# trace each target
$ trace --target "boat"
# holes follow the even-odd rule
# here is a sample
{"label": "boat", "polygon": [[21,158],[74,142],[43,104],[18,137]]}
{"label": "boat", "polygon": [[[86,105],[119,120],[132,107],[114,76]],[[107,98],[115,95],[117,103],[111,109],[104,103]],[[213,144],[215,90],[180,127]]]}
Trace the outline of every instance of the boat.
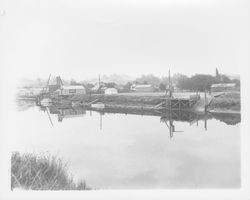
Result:
{"label": "boat", "polygon": [[76,107],[81,106],[81,102],[76,101],[72,101],[71,104],[72,107]]}
{"label": "boat", "polygon": [[53,102],[52,101],[50,98],[45,98],[41,100],[40,103],[40,104],[44,106],[49,105]]}
{"label": "boat", "polygon": [[105,104],[104,104],[100,102],[93,104],[91,104],[92,109],[93,108],[100,109],[104,109],[105,108]]}

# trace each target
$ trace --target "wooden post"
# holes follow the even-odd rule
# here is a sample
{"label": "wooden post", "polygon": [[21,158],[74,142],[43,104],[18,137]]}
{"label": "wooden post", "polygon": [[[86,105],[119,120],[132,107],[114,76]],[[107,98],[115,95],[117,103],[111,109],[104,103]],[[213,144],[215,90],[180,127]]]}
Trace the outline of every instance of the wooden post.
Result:
{"label": "wooden post", "polygon": [[204,126],[206,131],[207,131],[207,115],[205,114]]}
{"label": "wooden post", "polygon": [[207,92],[205,88],[204,98],[205,102],[205,107],[204,108],[206,114],[207,108]]}
{"label": "wooden post", "polygon": [[198,127],[198,114],[196,114],[197,125]]}
{"label": "wooden post", "polygon": [[100,130],[102,130],[102,115],[100,111]]}
{"label": "wooden post", "polygon": [[171,82],[170,69],[169,70],[169,98],[172,98],[172,93]]}

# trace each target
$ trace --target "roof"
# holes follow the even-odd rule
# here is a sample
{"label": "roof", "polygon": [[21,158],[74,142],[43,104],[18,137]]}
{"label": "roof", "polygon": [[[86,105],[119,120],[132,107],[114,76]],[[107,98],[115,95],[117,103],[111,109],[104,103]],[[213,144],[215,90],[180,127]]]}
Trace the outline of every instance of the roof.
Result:
{"label": "roof", "polygon": [[211,86],[212,88],[221,87],[235,87],[236,85],[236,83],[222,83],[218,84],[214,84]]}
{"label": "roof", "polygon": [[81,85],[71,85],[67,86],[62,86],[61,89],[69,89],[67,90],[72,89],[81,89],[85,90],[85,87]]}

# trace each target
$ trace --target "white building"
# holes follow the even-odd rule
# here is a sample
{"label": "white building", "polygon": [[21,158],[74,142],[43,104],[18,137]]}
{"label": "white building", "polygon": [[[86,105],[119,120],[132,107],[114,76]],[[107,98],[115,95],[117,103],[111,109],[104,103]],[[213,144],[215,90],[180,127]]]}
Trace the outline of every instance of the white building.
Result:
{"label": "white building", "polygon": [[84,86],[80,85],[72,85],[68,86],[61,86],[60,93],[62,95],[69,95],[82,94],[86,94],[86,91]]}
{"label": "white building", "polygon": [[119,91],[115,88],[106,88],[105,90],[105,94],[109,95],[113,94],[117,94],[118,92]]}

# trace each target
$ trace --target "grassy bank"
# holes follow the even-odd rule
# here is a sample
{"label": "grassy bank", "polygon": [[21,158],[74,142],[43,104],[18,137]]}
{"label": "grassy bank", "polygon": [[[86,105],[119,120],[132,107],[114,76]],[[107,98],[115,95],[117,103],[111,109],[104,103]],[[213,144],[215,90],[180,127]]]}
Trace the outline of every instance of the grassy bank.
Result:
{"label": "grassy bank", "polygon": [[108,104],[125,105],[142,105],[140,106],[147,105],[156,105],[162,102],[162,98],[166,97],[163,95],[156,96],[148,94],[149,95],[128,95],[122,94],[112,95],[94,94],[92,95],[76,95],[69,100],[73,101],[86,102],[91,102],[97,99],[98,99],[98,101]]}
{"label": "grassy bank", "polygon": [[[141,109],[142,107],[146,109],[153,109],[157,105],[164,101],[165,93],[121,93],[122,94],[108,95],[101,94],[83,95],[77,95],[70,97],[66,100],[70,103],[71,102],[76,102],[86,104],[96,101],[106,104],[106,107],[119,108],[124,108],[129,109],[131,106],[131,109]],[[219,112],[230,112],[235,113],[233,112],[239,113],[241,108],[240,96],[240,92],[228,92],[218,97],[214,98],[208,109],[212,111]],[[196,93],[184,92],[182,93],[174,93],[175,98],[189,98],[190,95]],[[201,92],[201,100],[204,100],[204,96]],[[205,105],[201,105],[202,110]]]}
{"label": "grassy bank", "polygon": [[19,188],[23,189],[34,190],[86,190],[91,188],[87,187],[85,181],[80,181],[78,184],[74,183],[73,178],[68,173],[66,164],[64,164],[62,160],[57,158],[53,156],[38,156],[31,154],[21,154],[17,152],[13,152],[11,159],[11,189]]}
{"label": "grassy bank", "polygon": [[209,110],[212,110],[218,112],[236,112],[240,112],[241,108],[241,101],[240,92],[229,92],[214,99],[209,107]]}

